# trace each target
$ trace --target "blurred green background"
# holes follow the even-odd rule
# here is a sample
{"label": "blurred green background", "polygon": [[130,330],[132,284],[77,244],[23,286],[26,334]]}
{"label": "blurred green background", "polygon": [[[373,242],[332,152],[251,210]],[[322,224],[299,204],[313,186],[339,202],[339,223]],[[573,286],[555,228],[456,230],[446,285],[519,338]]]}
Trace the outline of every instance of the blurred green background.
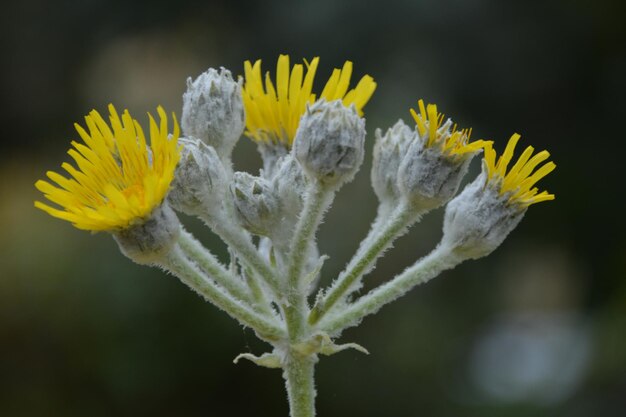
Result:
{"label": "blurred green background", "polygon": [[[31,0],[4,4],[0,16],[2,139],[0,197],[0,416],[287,416],[287,407],[280,372],[231,361],[240,352],[264,353],[265,345],[168,275],[130,263],[107,234],[89,235],[32,208],[38,195],[32,183],[65,160],[70,140],[78,138],[71,125],[93,108],[104,111],[110,101],[140,117],[160,104],[179,113],[186,77],[222,65],[241,75],[244,60],[261,58],[272,73],[278,53],[291,53],[293,61],[320,55],[317,85],[347,58],[355,62],[355,75],[372,74],[379,87],[366,109],[368,157],[356,180],[343,189],[319,233],[321,252],[331,255],[322,275],[327,284],[345,265],[374,216],[376,201],[368,181],[374,128],[387,128],[399,118],[410,121],[408,110],[420,97],[437,104],[463,126],[473,126],[475,136],[496,139],[499,151],[512,132],[521,132],[523,144],[550,150],[558,167],[541,185],[557,195],[556,201],[532,206],[523,222],[494,254],[485,259],[465,263],[412,293],[345,333],[342,340],[359,343],[370,349],[369,357],[350,351],[322,359],[318,367],[318,412],[320,416],[625,416],[626,404],[626,226],[624,211],[624,121],[626,84],[626,9],[624,1],[433,0],[339,1],[177,1]],[[442,213],[439,209],[398,242],[368,279],[370,285],[393,276],[439,242]],[[235,152],[236,168],[256,172],[261,164],[253,144],[243,138]],[[209,247],[226,260],[223,244],[192,220],[184,220]]]}

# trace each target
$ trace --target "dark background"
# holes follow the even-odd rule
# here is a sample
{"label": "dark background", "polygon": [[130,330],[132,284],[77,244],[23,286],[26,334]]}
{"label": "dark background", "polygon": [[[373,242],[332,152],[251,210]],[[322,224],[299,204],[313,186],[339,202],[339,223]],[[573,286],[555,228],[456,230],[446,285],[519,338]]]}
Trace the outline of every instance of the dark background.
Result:
{"label": "dark background", "polygon": [[[343,268],[374,217],[376,201],[368,181],[374,128],[387,128],[399,118],[410,121],[408,110],[420,97],[435,103],[463,126],[473,126],[474,136],[495,139],[500,152],[512,132],[522,133],[522,144],[549,150],[559,168],[540,184],[558,196],[555,201],[532,206],[521,224],[495,253],[485,259],[465,263],[412,293],[345,333],[342,341],[360,343],[370,350],[369,356],[350,351],[322,359],[318,367],[318,415],[323,416],[623,416],[626,405],[626,243],[624,211],[624,96],[626,92],[625,11],[624,1],[459,1],[226,1],[222,3],[183,1],[57,1],[27,0],[3,4],[0,16],[0,69],[2,145],[0,179],[0,416],[286,416],[287,408],[280,372],[231,362],[239,352],[263,353],[267,346],[163,272],[134,265],[122,256],[108,234],[89,235],[34,209],[34,182],[66,160],[69,141],[78,137],[71,126],[93,107],[103,112],[110,101],[140,118],[160,104],[179,114],[186,76],[196,76],[206,68],[224,66],[241,75],[244,59],[264,58],[264,69],[273,71],[278,53],[290,53],[293,62],[320,55],[317,85],[347,58],[355,62],[355,75],[372,74],[379,87],[366,109],[368,158],[356,180],[342,190],[318,235],[322,252],[331,255],[323,273],[326,284]],[[373,284],[394,275],[433,247],[440,237],[441,210],[430,214],[388,254],[368,281]],[[254,172],[261,166],[254,145],[242,138],[235,152],[236,167]],[[224,246],[210,233],[187,218],[187,222],[214,252],[225,258]]]}

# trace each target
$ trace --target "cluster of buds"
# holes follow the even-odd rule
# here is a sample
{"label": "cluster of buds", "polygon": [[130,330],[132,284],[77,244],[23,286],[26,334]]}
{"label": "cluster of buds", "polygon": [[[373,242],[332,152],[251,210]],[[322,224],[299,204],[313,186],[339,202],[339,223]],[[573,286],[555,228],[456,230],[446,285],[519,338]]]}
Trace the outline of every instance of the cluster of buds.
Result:
{"label": "cluster of buds", "polygon": [[[465,260],[479,258],[493,252],[519,223],[530,205],[555,198],[552,194],[538,191],[534,184],[555,168],[545,151],[534,154],[529,146],[513,164],[513,154],[520,135],[513,135],[499,159],[490,140],[470,141],[471,129],[459,129],[433,105],[418,101],[418,110],[411,110],[415,126],[411,127],[401,120],[385,132],[376,130],[371,180],[379,202],[378,218],[345,269],[310,301],[319,280],[326,255],[320,255],[314,236],[341,185],[354,179],[364,159],[366,130],[363,109],[377,86],[371,77],[365,76],[350,90],[352,62],[334,70],[320,95],[311,92],[318,59],[291,67],[287,56],[279,57],[275,82],[261,75],[261,63],[245,62],[245,79],[234,80],[227,69],[211,69],[189,82],[183,95],[182,136],[175,121],[173,131],[169,133],[165,112],[159,107],[160,124],[150,117],[150,146],[139,123],[126,111],[120,116],[111,105],[108,124],[95,110],[86,117],[88,131],[76,125],[84,144],[74,142],[70,154],[80,169],[63,164],[71,179],[49,171],[48,177],[56,186],[42,179],[35,185],[55,207],[36,201],[35,206],[84,230],[111,232],[123,253],[138,263],[162,267],[269,343],[273,350],[258,357],[248,353],[239,356],[266,367],[283,368],[292,416],[314,417],[313,368],[320,355],[330,355],[348,348],[367,351],[354,343],[336,345],[333,338],[414,287]],[[352,297],[385,250],[428,211],[446,205],[442,240],[433,252],[388,281],[356,299]],[[228,246],[232,261],[227,267],[183,228],[174,211],[201,218]],[[230,154],[243,134],[257,142],[265,166],[257,175],[234,171]],[[484,152],[482,173],[457,195],[461,183],[474,156]]]}

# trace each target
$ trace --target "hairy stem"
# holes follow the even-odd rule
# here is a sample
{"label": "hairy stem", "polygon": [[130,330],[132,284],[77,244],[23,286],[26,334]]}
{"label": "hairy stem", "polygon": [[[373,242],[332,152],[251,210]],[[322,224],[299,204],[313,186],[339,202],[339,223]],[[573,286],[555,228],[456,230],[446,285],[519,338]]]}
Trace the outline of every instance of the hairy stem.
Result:
{"label": "hairy stem", "polygon": [[215,284],[197,268],[195,264],[188,259],[178,244],[177,244],[160,263],[161,267],[178,277],[182,282],[202,296],[208,301],[224,311],[244,325],[253,328],[262,337],[269,341],[275,341],[286,337],[285,332],[277,321],[261,315],[224,292],[220,287]]}
{"label": "hairy stem", "polygon": [[286,301],[283,306],[290,342],[298,341],[306,326],[306,318],[308,314],[306,302],[306,293],[305,284],[302,275],[302,271],[308,255],[309,244],[314,240],[315,234],[325,211],[332,202],[334,192],[315,180],[309,187],[305,196],[304,205],[295,229],[291,244],[291,249],[288,259]]}
{"label": "hairy stem", "polygon": [[315,355],[301,356],[297,354],[293,354],[288,357],[284,367],[283,375],[285,379],[288,396],[290,411],[290,417],[315,417],[315,400],[316,392],[314,384],[314,369],[317,359]]}
{"label": "hairy stem", "polygon": [[293,288],[297,288],[302,274],[302,270],[307,258],[309,245],[313,240],[318,227],[322,220],[323,214],[331,203],[334,193],[328,188],[316,181],[310,186],[305,195],[304,206],[295,229],[291,243],[290,260],[288,272],[289,285]]}
{"label": "hairy stem", "polygon": [[359,249],[346,268],[334,282],[324,297],[319,300],[309,316],[309,324],[316,324],[338,301],[347,296],[357,288],[359,281],[375,264],[378,258],[392,245],[393,241],[405,233],[409,227],[419,218],[420,213],[409,209],[406,204],[400,204],[391,214],[389,220],[382,224],[378,221],[374,222],[368,235]]}
{"label": "hairy stem", "polygon": [[319,327],[331,335],[339,333],[343,330],[360,322],[363,317],[375,313],[382,307],[400,297],[416,286],[426,282],[435,277],[443,271],[452,268],[461,261],[447,249],[439,245],[435,250],[389,281],[371,291],[343,310],[327,316],[320,323]]}
{"label": "hairy stem", "polygon": [[179,238],[179,245],[185,255],[203,269],[212,279],[226,290],[233,297],[249,304],[253,304],[253,300],[250,293],[241,280],[230,271],[223,267],[215,257],[199,242],[190,233],[183,229]]}
{"label": "hairy stem", "polygon": [[255,279],[256,274],[262,278],[274,293],[274,295],[278,295],[280,286],[275,273],[261,256],[247,234],[241,228],[232,226],[231,223],[220,218],[214,218],[210,216],[202,216],[203,221],[229,246],[232,248],[244,264],[256,273],[250,279]]}

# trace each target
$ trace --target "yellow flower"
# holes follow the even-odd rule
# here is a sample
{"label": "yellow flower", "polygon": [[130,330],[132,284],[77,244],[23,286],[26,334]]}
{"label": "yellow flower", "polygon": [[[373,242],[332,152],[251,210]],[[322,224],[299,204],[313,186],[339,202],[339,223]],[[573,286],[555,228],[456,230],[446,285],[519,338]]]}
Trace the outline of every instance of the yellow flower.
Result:
{"label": "yellow flower", "polygon": [[[276,85],[271,80],[269,72],[265,74],[265,87],[261,71],[261,61],[257,60],[253,66],[249,60],[244,63],[245,83],[242,92],[246,116],[246,135],[255,141],[261,143],[275,144],[280,143],[290,147],[294,139],[300,118],[304,114],[307,103],[314,103],[317,97],[312,91],[314,79],[319,61],[317,56],[309,63],[305,60],[306,72],[302,64],[295,64],[290,72],[289,55],[280,55],[277,62]],[[345,106],[354,104],[360,116],[364,114],[362,110],[376,89],[376,84],[371,76],[365,74],[354,89],[348,91],[352,70],[352,62],[346,61],[342,69],[334,69],[320,96],[328,101],[342,99]]]}
{"label": "yellow flower", "polygon": [[490,144],[486,145],[484,158],[487,168],[488,182],[499,185],[501,196],[509,193],[508,202],[518,204],[525,208],[532,204],[544,201],[554,200],[555,196],[545,191],[538,193],[538,189],[534,185],[557,167],[551,160],[532,173],[535,168],[549,157],[549,152],[543,151],[538,153],[531,158],[534,148],[530,146],[526,148],[515,164],[507,171],[508,166],[512,158],[516,144],[520,138],[520,134],[513,134],[510,139],[503,153],[497,161],[495,151]]}
{"label": "yellow flower", "polygon": [[35,185],[49,201],[58,205],[61,209],[36,201],[35,206],[55,217],[69,221],[79,229],[95,231],[116,231],[140,224],[163,202],[173,178],[180,151],[178,144],[179,128],[174,115],[174,133],[168,136],[167,116],[161,106],[157,109],[160,119],[159,126],[150,114],[150,146],[148,147],[142,128],[126,109],[120,118],[113,105],[109,105],[111,128],[94,109],[85,119],[89,133],[78,124],[74,126],[85,143],[72,142],[73,148],[67,152],[75,161],[78,169],[68,163],[63,163],[62,167],[71,177],[71,180],[51,170],[46,174],[56,185],[44,180],[37,181]]}
{"label": "yellow flower", "polygon": [[417,129],[421,138],[428,137],[424,146],[431,147],[435,145],[439,145],[443,153],[451,157],[462,156],[473,153],[484,147],[490,141],[478,140],[470,143],[471,129],[457,130],[455,124],[450,131],[452,121],[449,120],[443,123],[445,116],[437,111],[437,106],[433,104],[424,105],[424,100],[418,100],[419,114],[413,108],[410,111],[417,125]]}

